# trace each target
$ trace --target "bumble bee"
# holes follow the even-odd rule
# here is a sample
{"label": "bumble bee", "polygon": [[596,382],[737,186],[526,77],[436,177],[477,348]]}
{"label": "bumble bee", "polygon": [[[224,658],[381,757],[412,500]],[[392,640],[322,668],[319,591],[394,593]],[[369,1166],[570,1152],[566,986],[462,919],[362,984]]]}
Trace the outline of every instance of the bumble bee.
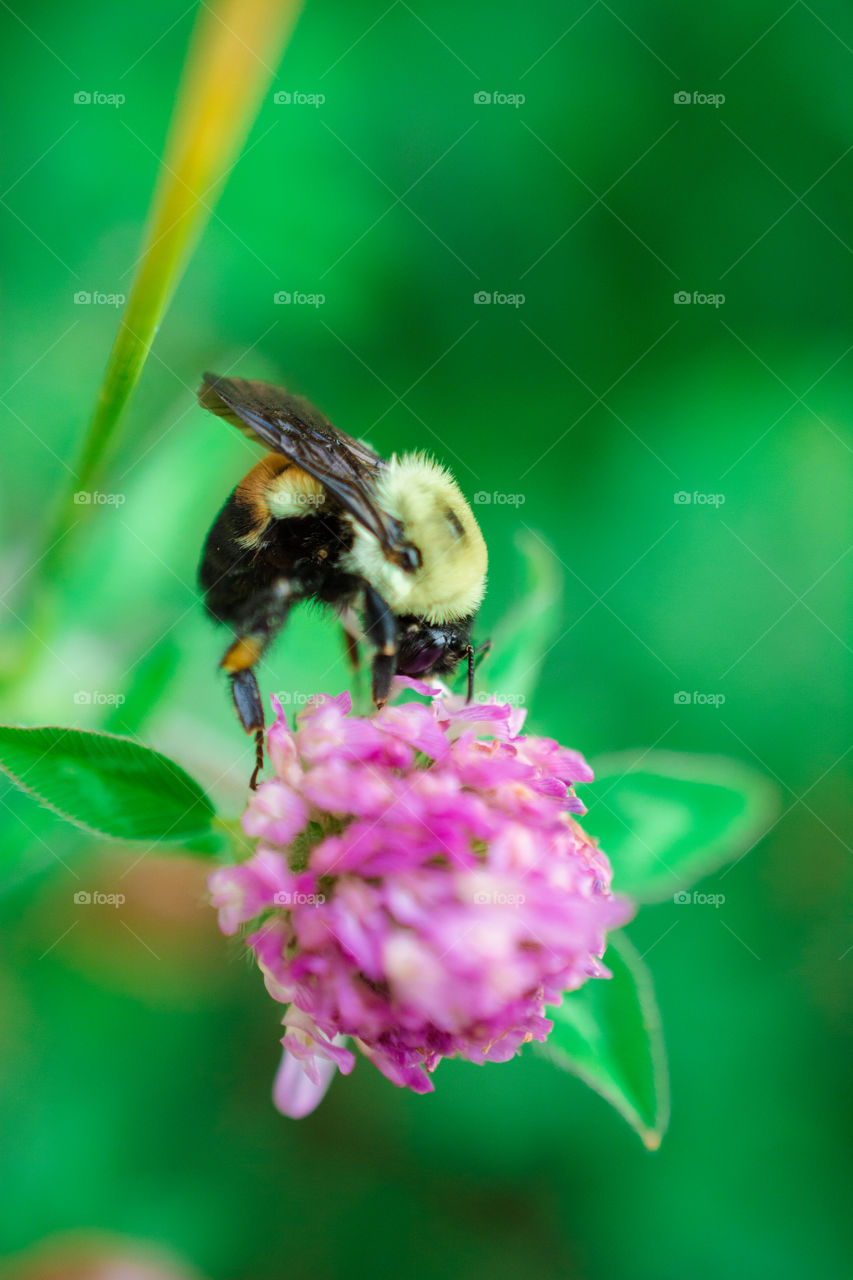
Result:
{"label": "bumble bee", "polygon": [[377,708],[386,703],[394,673],[413,676],[450,673],[464,657],[468,663],[468,698],[473,694],[474,650],[471,641],[473,623],[486,588],[487,552],[482,533],[453,476],[423,452],[384,459],[368,446],[337,429],[313,405],[276,385],[205,373],[198,394],[200,404],[269,450],[233,490],[207,536],[198,573],[208,613],[236,633],[220,664],[230,678],[235,706],[244,730],[255,735],[257,763],[251,781],[253,788],[263,761],[264,714],[255,669],[268,645],[282,628],[294,603],[310,599],[335,608],[348,634],[348,651],[355,662],[361,635],[373,646],[372,693]]}

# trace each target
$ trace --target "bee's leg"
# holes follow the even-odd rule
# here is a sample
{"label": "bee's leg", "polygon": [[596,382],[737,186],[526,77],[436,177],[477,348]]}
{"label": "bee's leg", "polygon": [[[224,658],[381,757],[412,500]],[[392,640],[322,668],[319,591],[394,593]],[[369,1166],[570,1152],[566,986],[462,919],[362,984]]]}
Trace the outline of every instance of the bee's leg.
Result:
{"label": "bee's leg", "polygon": [[344,626],[343,631],[344,646],[346,657],[353,672],[357,672],[360,668],[361,664],[361,657],[358,642],[354,636]]}
{"label": "bee's leg", "polygon": [[293,597],[292,585],[285,579],[280,579],[270,589],[259,592],[250,599],[242,612],[237,636],[226,652],[220,664],[231,678],[234,703],[242,726],[247,733],[255,733],[256,763],[249,786],[255,790],[258,774],[263,765],[264,717],[263,706],[254,669],[270,642],[285,623]]}
{"label": "bee's leg", "polygon": [[238,716],[245,731],[255,735],[256,763],[250,781],[250,789],[255,790],[258,774],[264,763],[264,712],[257,680],[252,668],[247,668],[231,676],[232,693]]}
{"label": "bee's leg", "polygon": [[396,670],[397,654],[397,623],[389,605],[370,584],[366,584],[364,592],[365,626],[366,638],[377,647],[372,666],[372,694],[375,705],[380,709],[387,702],[390,692],[391,682]]}

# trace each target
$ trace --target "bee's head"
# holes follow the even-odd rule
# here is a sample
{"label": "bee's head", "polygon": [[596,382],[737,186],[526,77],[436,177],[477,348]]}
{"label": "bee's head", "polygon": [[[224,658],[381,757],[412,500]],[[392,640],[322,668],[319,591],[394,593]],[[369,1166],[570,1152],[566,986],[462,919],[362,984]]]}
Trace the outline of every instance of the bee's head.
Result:
{"label": "bee's head", "polygon": [[433,624],[412,616],[405,616],[397,620],[400,631],[398,644],[397,669],[399,674],[415,677],[452,672],[470,647],[472,618],[440,624]]}
{"label": "bee's head", "polygon": [[423,453],[391,458],[377,481],[377,496],[383,508],[400,522],[406,544],[392,564],[386,559],[374,537],[357,529],[351,560],[354,568],[376,587],[397,614],[416,614],[433,623],[445,623],[469,616],[477,610],[485,590],[487,552],[483,537],[471,510],[451,474]]}

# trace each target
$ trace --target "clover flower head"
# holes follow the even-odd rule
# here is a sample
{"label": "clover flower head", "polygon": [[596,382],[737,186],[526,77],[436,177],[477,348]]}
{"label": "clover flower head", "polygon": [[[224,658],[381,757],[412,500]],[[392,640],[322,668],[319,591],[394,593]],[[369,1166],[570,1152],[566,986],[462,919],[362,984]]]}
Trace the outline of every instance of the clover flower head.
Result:
{"label": "clover flower head", "polygon": [[316,1107],[336,1070],[348,1075],[356,1062],[352,1044],[395,1084],[422,1093],[433,1090],[433,1073],[441,1059],[456,1056],[478,1063],[507,1061],[529,1040],[544,1041],[553,1027],[544,1010],[589,979],[609,976],[601,962],[607,933],[632,915],[631,904],[610,894],[610,863],[576,820],[585,810],[572,787],[593,777],[583,757],[550,739],[522,735],[524,712],[492,702],[465,704],[418,681],[397,677],[397,693],[407,687],[433,700],[390,704],[370,717],[353,716],[349,694],[313,698],[291,732],[278,701],[266,744],[275,773],[252,794],[241,824],[257,847],[249,861],[215,870],[208,883],[224,934],[252,926],[246,938],[273,998],[286,1005],[283,1061],[274,1086],[274,1102],[283,1113],[299,1118]]}

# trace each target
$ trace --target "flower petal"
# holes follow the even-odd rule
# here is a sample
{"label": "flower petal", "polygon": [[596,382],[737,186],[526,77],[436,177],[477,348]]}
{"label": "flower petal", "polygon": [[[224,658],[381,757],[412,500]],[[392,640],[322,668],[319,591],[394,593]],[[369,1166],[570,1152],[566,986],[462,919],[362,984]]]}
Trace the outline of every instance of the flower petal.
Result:
{"label": "flower petal", "polygon": [[288,846],[295,836],[304,829],[308,819],[308,809],[304,799],[293,787],[277,779],[270,779],[263,782],[250,797],[249,804],[242,818],[242,828],[246,835],[262,838],[280,846]]}
{"label": "flower petal", "polygon": [[335,1063],[328,1059],[321,1060],[316,1067],[316,1079],[311,1079],[302,1062],[284,1048],[280,1065],[274,1080],[272,1095],[275,1107],[281,1114],[292,1119],[301,1119],[313,1112],[325,1096],[337,1069]]}

